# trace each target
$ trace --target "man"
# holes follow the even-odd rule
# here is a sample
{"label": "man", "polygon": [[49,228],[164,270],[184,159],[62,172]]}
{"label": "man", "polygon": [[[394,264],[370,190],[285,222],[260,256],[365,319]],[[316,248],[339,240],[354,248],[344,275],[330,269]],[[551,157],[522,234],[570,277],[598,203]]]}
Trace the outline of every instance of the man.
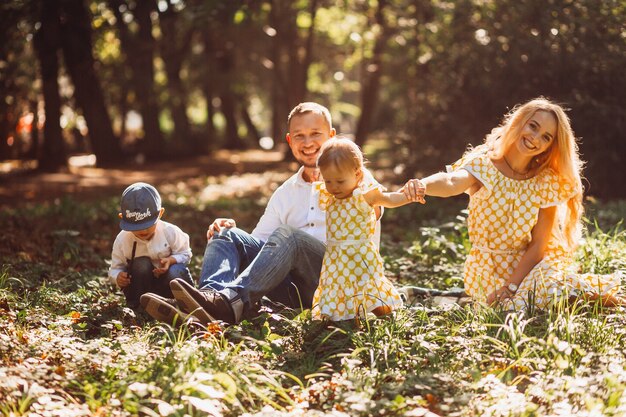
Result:
{"label": "man", "polygon": [[[238,323],[246,313],[251,312],[263,296],[291,307],[310,308],[314,292],[318,284],[325,247],[325,214],[318,206],[319,195],[312,183],[321,179],[316,163],[322,144],[336,135],[328,108],[316,103],[304,102],[295,107],[288,116],[288,131],[286,138],[294,157],[301,165],[297,173],[283,183],[273,194],[262,216],[251,235],[237,228],[234,219],[216,219],[207,232],[208,243],[205,251],[198,289],[181,280],[174,281],[170,285],[178,306],[204,324],[216,319],[231,323]],[[142,297],[142,304],[148,313],[158,320],[169,322],[180,312],[166,300],[151,294]],[[378,244],[380,237],[380,222],[377,222],[375,238]],[[364,181],[375,181],[366,170]]]}

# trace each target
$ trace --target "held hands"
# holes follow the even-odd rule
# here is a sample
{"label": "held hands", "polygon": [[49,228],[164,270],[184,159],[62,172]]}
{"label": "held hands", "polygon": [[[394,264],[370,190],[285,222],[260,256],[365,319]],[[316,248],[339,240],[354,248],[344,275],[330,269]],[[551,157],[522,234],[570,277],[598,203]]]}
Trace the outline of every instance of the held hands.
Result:
{"label": "held hands", "polygon": [[418,202],[425,205],[425,201],[424,197],[426,192],[426,186],[421,180],[417,179],[410,179],[399,191],[403,193],[410,202]]}
{"label": "held hands", "polygon": [[236,223],[234,219],[224,218],[217,218],[209,227],[207,231],[207,240],[211,240],[215,233],[219,234],[222,229],[228,228],[232,228],[236,227]]}
{"label": "held hands", "polygon": [[163,274],[167,272],[171,265],[177,263],[176,259],[173,257],[167,257],[169,258],[164,258],[160,260],[160,263],[161,267],[153,269],[153,273],[157,278],[161,276]]}
{"label": "held hands", "polygon": [[116,284],[117,284],[119,288],[124,288],[131,284],[131,278],[129,274],[128,273],[123,271],[119,273],[116,279]]}

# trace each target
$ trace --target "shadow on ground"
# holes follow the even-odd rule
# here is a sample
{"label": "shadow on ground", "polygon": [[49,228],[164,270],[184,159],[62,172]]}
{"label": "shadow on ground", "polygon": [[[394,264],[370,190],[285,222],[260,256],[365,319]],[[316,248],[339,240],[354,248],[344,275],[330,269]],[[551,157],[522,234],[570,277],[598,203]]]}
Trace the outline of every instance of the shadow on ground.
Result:
{"label": "shadow on ground", "polygon": [[267,151],[253,150],[240,152],[218,151],[213,154],[172,161],[137,164],[104,169],[92,167],[73,167],[63,172],[53,173],[42,173],[31,170],[6,172],[0,175],[0,206],[17,206],[21,204],[43,202],[69,195],[87,200],[108,195],[116,195],[126,186],[134,182],[141,181],[148,182],[157,186],[167,183],[190,180],[211,175],[220,175],[235,176],[246,173],[258,173],[270,170],[295,170],[295,166],[291,167],[289,162],[283,161],[283,153],[276,151]]}

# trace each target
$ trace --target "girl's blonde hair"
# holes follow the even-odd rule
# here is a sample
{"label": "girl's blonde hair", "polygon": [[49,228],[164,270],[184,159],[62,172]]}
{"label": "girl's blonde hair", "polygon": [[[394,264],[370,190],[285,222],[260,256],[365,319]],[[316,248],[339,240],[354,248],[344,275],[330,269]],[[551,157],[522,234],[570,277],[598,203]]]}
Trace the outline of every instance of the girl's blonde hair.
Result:
{"label": "girl's blonde hair", "polygon": [[358,170],[362,169],[364,165],[364,158],[359,146],[349,139],[344,137],[339,137],[335,138],[332,138],[324,143],[321,148],[317,161],[317,165],[320,169],[331,165],[343,170],[351,169]]}
{"label": "girl's blonde hair", "polygon": [[582,231],[581,219],[583,214],[582,198],[583,190],[581,175],[583,164],[579,157],[578,146],[568,117],[562,107],[543,97],[539,97],[515,107],[504,117],[503,122],[486,136],[484,144],[468,152],[471,153],[479,153],[488,150],[492,158],[502,158],[505,152],[518,140],[525,125],[537,111],[545,111],[550,113],[555,117],[557,124],[557,130],[553,143],[545,152],[533,158],[528,168],[530,172],[538,173],[547,168],[551,168],[558,176],[560,185],[568,184],[577,192],[567,202],[560,220],[562,227],[562,236],[559,236],[570,249],[575,248]]}

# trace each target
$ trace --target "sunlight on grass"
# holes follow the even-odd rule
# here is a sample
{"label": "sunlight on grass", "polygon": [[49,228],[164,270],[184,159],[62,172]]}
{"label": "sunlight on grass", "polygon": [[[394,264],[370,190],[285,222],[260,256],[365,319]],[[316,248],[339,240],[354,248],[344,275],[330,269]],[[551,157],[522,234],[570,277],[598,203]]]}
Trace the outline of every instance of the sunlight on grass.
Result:
{"label": "sunlight on grass", "polygon": [[[525,315],[477,305],[439,305],[427,299],[385,317],[369,317],[359,324],[313,322],[309,310],[279,310],[268,304],[260,316],[234,326],[185,324],[176,328],[156,323],[143,313],[126,309],[123,298],[105,280],[111,238],[119,230],[114,218],[117,200],[78,204],[69,198],[0,215],[0,225],[7,233],[6,246],[0,248],[0,411],[4,415],[45,414],[57,409],[72,415],[227,416],[285,416],[308,415],[367,416],[457,416],[626,415],[626,316],[624,308],[606,309],[597,304],[557,299],[551,309],[541,312],[530,308]],[[446,288],[462,285],[462,266],[469,247],[465,217],[458,207],[437,207],[433,201],[426,216],[398,209],[385,214],[384,254],[389,278],[408,284]],[[621,223],[603,229],[594,220],[576,256],[580,270],[604,273],[626,269],[626,234]],[[197,230],[198,219],[207,222],[219,212],[235,212],[252,225],[260,206],[257,197],[218,201],[209,208],[191,201],[168,212],[171,221],[188,230]],[[203,236],[192,237],[196,263],[200,262],[204,241]],[[602,205],[593,209],[609,219]],[[59,219],[51,229],[49,218]],[[179,191],[171,190],[174,201]]]}

